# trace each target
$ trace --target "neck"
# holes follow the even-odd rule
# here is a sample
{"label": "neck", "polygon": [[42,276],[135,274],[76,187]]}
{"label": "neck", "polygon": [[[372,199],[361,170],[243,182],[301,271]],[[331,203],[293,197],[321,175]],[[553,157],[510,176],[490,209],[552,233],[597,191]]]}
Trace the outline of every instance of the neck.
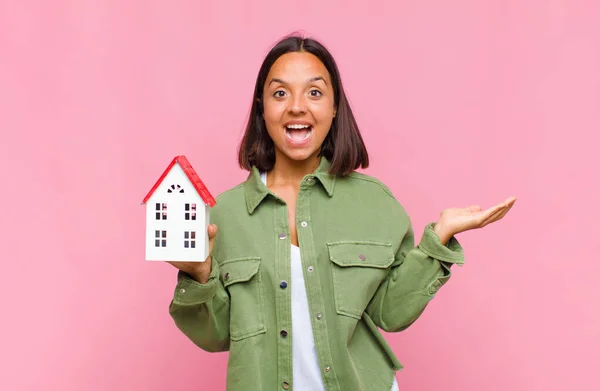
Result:
{"label": "neck", "polygon": [[317,151],[316,153],[307,159],[302,161],[296,161],[289,158],[282,154],[276,154],[276,160],[273,169],[268,174],[268,184],[287,185],[292,184],[299,185],[305,175],[313,173],[318,167],[320,163],[320,158]]}

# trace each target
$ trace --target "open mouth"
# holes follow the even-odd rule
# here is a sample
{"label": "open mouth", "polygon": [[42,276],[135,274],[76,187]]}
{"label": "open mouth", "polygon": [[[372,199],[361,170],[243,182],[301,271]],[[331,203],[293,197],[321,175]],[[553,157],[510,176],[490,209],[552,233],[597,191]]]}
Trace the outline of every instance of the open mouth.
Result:
{"label": "open mouth", "polygon": [[286,136],[291,140],[295,142],[301,142],[307,140],[310,136],[312,132],[312,126],[307,124],[292,124],[285,127],[286,131]]}

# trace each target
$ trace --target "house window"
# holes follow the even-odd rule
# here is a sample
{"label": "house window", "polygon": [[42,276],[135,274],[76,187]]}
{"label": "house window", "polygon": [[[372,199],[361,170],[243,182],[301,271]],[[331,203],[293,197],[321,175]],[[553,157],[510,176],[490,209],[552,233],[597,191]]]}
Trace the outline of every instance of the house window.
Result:
{"label": "house window", "polygon": [[179,193],[184,193],[184,189],[179,185],[174,185],[173,183],[167,190],[168,193],[178,192]]}
{"label": "house window", "polygon": [[155,216],[156,220],[167,220],[167,204],[165,203],[156,203],[155,206]]}
{"label": "house window", "polygon": [[196,204],[194,203],[186,203],[185,206],[185,220],[196,220]]}
{"label": "house window", "polygon": [[165,230],[155,230],[155,247],[166,247],[166,242],[167,234]]}
{"label": "house window", "polygon": [[196,232],[194,231],[184,231],[184,248],[195,248],[196,238]]}

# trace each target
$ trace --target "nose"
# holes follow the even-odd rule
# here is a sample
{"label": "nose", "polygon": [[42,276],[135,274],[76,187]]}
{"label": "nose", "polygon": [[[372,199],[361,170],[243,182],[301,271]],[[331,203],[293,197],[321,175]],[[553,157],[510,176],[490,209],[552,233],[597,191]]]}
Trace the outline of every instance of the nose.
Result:
{"label": "nose", "polygon": [[290,101],[289,111],[293,114],[302,114],[307,112],[307,108],[306,99],[303,94],[295,94]]}

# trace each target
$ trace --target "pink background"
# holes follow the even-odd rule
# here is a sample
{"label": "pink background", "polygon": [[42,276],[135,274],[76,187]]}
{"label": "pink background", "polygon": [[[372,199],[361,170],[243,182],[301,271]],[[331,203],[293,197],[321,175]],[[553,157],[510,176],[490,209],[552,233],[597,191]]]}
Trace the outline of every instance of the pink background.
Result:
{"label": "pink background", "polygon": [[600,357],[599,268],[600,170],[600,7],[597,1],[562,0],[298,2],[266,1],[43,1],[3,0],[0,4],[0,166],[2,182],[0,240],[3,257],[0,290],[2,299],[0,383],[1,390],[224,390],[227,354],[208,354],[195,347],[175,327],[167,312],[177,273],[169,264],[144,262],[144,211],[140,201],[175,154],[186,154],[214,195],[242,181],[247,175],[236,167],[236,150],[250,104],[254,80],[262,58],[278,38],[299,28],[322,40],[333,52],[371,154],[372,166],[366,171],[387,183],[412,216],[417,234],[446,207],[479,203],[486,208],[512,194],[520,197],[512,212],[498,224],[458,236],[466,249],[467,263],[442,290],[416,325],[401,334],[386,334],[406,369],[397,375],[402,390],[595,390]]}

